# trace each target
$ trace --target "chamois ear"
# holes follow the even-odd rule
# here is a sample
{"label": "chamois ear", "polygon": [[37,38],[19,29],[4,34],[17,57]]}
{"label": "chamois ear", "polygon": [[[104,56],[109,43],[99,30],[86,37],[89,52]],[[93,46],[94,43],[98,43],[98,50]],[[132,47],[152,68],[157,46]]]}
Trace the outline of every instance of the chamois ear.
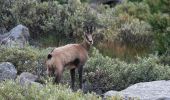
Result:
{"label": "chamois ear", "polygon": [[48,54],[47,59],[51,59],[52,57],[52,55],[50,54]]}

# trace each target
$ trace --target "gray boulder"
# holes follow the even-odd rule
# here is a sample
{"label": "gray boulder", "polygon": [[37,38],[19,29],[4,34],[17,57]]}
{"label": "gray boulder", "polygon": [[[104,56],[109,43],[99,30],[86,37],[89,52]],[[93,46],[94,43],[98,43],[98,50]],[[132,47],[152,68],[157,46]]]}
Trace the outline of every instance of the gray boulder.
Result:
{"label": "gray boulder", "polygon": [[3,34],[5,35],[0,35],[0,44],[3,45],[7,46],[8,47],[18,46],[22,48],[23,47],[27,44],[30,36],[28,28],[22,25],[18,25],[12,29],[7,33]]}
{"label": "gray boulder", "polygon": [[0,81],[2,81],[8,79],[15,79],[17,74],[17,70],[16,70],[14,65],[8,62],[4,62],[0,64]]}
{"label": "gray boulder", "polygon": [[162,80],[160,81],[156,81],[148,82],[138,83],[127,88],[127,89],[117,92],[119,91],[109,91],[104,94],[104,97],[111,96],[119,95],[120,96],[126,99],[127,98],[132,98],[132,97],[136,99],[145,100],[170,100],[170,80],[168,81]]}
{"label": "gray boulder", "polygon": [[31,84],[38,86],[43,86],[39,83],[35,82],[38,78],[38,76],[37,75],[33,75],[33,74],[26,72],[24,72],[20,74],[17,78],[18,82],[19,80],[20,85],[24,86],[27,85],[33,85]]}

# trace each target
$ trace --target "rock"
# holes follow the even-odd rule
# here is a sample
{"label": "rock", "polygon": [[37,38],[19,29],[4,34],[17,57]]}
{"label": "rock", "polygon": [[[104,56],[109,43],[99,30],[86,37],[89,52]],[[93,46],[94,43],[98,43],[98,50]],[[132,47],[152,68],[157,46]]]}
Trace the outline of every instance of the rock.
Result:
{"label": "rock", "polygon": [[18,82],[19,80],[20,85],[24,86],[27,85],[32,85],[33,84],[37,86],[43,86],[39,83],[38,83],[34,81],[38,80],[38,76],[37,75],[33,75],[33,74],[26,72],[24,72],[20,74],[17,78]]}
{"label": "rock", "polygon": [[109,95],[109,97],[118,95],[120,93],[117,91],[112,90],[107,92],[103,95],[106,97],[108,97]]}
{"label": "rock", "polygon": [[104,97],[111,96],[116,96],[114,95],[118,94],[124,98],[128,98],[132,97],[133,99],[133,97],[137,99],[144,100],[170,100],[170,80],[168,81],[163,80],[159,81],[155,81],[149,82],[138,83],[129,87],[126,89],[119,92],[115,91],[110,91],[105,93],[104,96]]}
{"label": "rock", "polygon": [[23,47],[27,44],[30,36],[28,28],[22,25],[18,25],[11,30],[9,31],[11,32],[5,33],[5,34],[0,36],[0,44],[3,45],[7,46],[8,47],[18,46],[22,48]]}
{"label": "rock", "polygon": [[8,79],[15,79],[17,74],[17,70],[16,70],[14,65],[8,62],[4,62],[0,64],[0,81],[2,81]]}

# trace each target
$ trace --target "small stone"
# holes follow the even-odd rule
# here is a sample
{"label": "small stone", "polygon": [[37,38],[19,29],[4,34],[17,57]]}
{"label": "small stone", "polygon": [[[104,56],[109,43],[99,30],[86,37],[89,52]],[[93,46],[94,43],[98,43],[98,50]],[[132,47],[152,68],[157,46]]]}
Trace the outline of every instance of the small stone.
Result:
{"label": "small stone", "polygon": [[23,86],[28,85],[32,85],[32,84],[37,86],[41,86],[39,87],[43,86],[39,83],[38,83],[34,81],[38,80],[38,76],[37,75],[33,75],[33,74],[26,72],[24,72],[20,74],[17,79],[19,82],[19,84]]}

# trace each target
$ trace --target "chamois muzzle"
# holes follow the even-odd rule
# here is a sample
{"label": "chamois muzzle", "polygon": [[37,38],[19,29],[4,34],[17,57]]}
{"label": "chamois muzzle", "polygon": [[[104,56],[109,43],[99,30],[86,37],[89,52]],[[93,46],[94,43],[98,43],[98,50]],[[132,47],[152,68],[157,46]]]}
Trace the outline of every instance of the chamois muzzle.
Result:
{"label": "chamois muzzle", "polygon": [[87,42],[91,45],[93,44],[93,41],[92,34],[88,33],[84,33],[85,37]]}
{"label": "chamois muzzle", "polygon": [[89,41],[90,44],[92,45],[93,44],[93,40]]}

